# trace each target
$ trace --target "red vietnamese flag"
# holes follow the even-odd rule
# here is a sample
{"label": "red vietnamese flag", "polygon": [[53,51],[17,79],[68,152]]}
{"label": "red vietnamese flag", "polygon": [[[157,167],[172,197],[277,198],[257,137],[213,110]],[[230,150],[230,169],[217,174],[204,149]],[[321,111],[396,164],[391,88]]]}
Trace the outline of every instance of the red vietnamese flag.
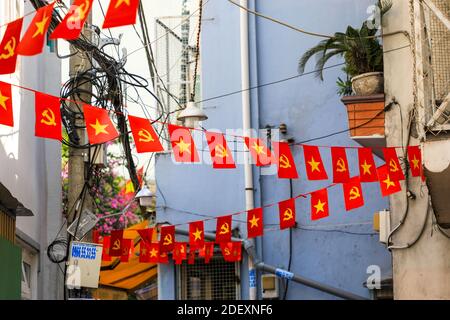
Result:
{"label": "red vietnamese flag", "polygon": [[256,162],[256,166],[264,166],[271,165],[273,162],[271,151],[267,147],[262,140],[263,139],[245,137],[245,143],[250,152],[250,153]]}
{"label": "red vietnamese flag", "polygon": [[123,239],[122,244],[122,254],[120,258],[120,261],[123,262],[128,262],[130,257],[133,253],[133,249],[132,240],[130,239]]}
{"label": "red vietnamese flag", "polygon": [[187,259],[187,243],[183,243],[177,242],[176,244],[175,242],[173,253],[173,260],[174,260],[176,265],[180,265],[182,262],[182,261]]}
{"label": "red vietnamese flag", "polygon": [[360,178],[361,182],[374,182],[378,181],[378,178],[377,171],[373,155],[371,148],[358,148],[358,156],[359,162]]}
{"label": "red vietnamese flag", "polygon": [[168,124],[168,128],[172,145],[174,157],[177,162],[188,163],[196,163],[200,161],[194,142],[189,129],[184,127]]}
{"label": "red vietnamese flag", "polygon": [[264,232],[263,217],[263,209],[261,208],[256,208],[258,209],[254,209],[247,212],[247,237],[250,238],[254,238],[260,236],[262,236]]}
{"label": "red vietnamese flag", "polygon": [[347,183],[343,184],[343,191],[345,203],[346,210],[348,211],[364,206],[364,200],[362,187],[361,182],[359,177],[354,177]]}
{"label": "red vietnamese flag", "polygon": [[159,263],[160,260],[159,245],[158,243],[150,243],[152,244],[148,244],[148,262],[151,263]]}
{"label": "red vietnamese flag", "polygon": [[113,257],[118,257],[122,256],[122,244],[124,239],[123,238],[123,230],[115,230],[111,232],[110,246],[109,255]]}
{"label": "red vietnamese flag", "polygon": [[286,142],[273,142],[272,144],[275,154],[278,158],[277,164],[278,168],[278,177],[281,179],[298,179],[299,177],[294,159],[289,144]]}
{"label": "red vietnamese flag", "polygon": [[18,54],[17,49],[20,41],[20,37],[23,21],[23,17],[8,24],[0,46],[0,74],[11,74],[15,72],[16,68]]}
{"label": "red vietnamese flag", "polygon": [[204,263],[207,264],[209,263],[214,254],[214,242],[205,242],[204,246],[199,251],[199,256],[204,258]]}
{"label": "red vietnamese flag", "polygon": [[102,261],[111,261],[112,259],[112,258],[109,253],[110,253],[110,249],[111,237],[109,236],[104,236],[103,238],[103,242]]}
{"label": "red vietnamese flag", "polygon": [[87,132],[90,144],[100,144],[116,139],[119,135],[114,125],[109,117],[108,112],[104,109],[95,107],[88,105],[83,105],[86,124]]}
{"label": "red vietnamese flag", "polygon": [[308,179],[311,180],[324,180],[328,179],[328,176],[324,167],[318,146],[310,146],[304,145],[303,147],[306,170]]}
{"label": "red vietnamese flag", "polygon": [[165,252],[169,252],[173,250],[175,241],[175,226],[168,226],[164,227],[161,227],[160,242],[160,251],[161,253]]}
{"label": "red vietnamese flag", "polygon": [[77,39],[80,35],[83,27],[89,15],[90,11],[92,7],[93,0],[75,0],[70,8],[68,13],[60,24],[54,30],[50,37],[51,40],[60,39],[73,40]]}
{"label": "red vietnamese flag", "polygon": [[221,243],[220,245],[223,257],[226,262],[237,262],[241,260],[242,246],[241,242],[230,242],[228,243]]}
{"label": "red vietnamese flag", "polygon": [[150,261],[150,244],[146,242],[142,241],[140,243],[139,262],[142,263],[149,263]]}
{"label": "red vietnamese flag", "polygon": [[229,216],[225,216],[217,218],[216,237],[216,241],[217,243],[224,242],[230,242],[232,234],[231,235],[232,229],[232,217],[230,214]]}
{"label": "red vietnamese flag", "polygon": [[321,219],[329,216],[328,192],[327,189],[324,189],[311,193],[311,218],[313,221]]}
{"label": "red vietnamese flag", "polygon": [[231,151],[228,147],[224,135],[221,133],[210,132],[206,131],[205,133],[213,163],[213,168],[218,169],[232,169],[236,168],[235,162],[234,162]]}
{"label": "red vietnamese flag", "polygon": [[390,177],[394,180],[398,181],[399,180],[405,180],[405,177],[403,172],[396,152],[396,148],[384,148],[383,151],[385,159],[386,164],[388,168]]}
{"label": "red vietnamese flag", "polygon": [[156,133],[148,119],[141,118],[132,116],[128,116],[128,118],[136,147],[137,153],[158,152],[164,151],[164,149],[160,142]]}
{"label": "red vietnamese flag", "polygon": [[196,221],[198,222],[193,222],[189,224],[189,241],[191,248],[196,249],[203,247],[204,243],[204,222],[202,221]]}
{"label": "red vietnamese flag", "polygon": [[154,228],[146,228],[148,229],[138,230],[137,229],[138,233],[143,241],[144,242],[148,244],[152,243],[153,239],[154,232]]}
{"label": "red vietnamese flag", "polygon": [[409,146],[408,149],[408,158],[412,176],[415,177],[423,177],[423,172],[422,157],[421,150],[419,146]]}
{"label": "red vietnamese flag", "polygon": [[140,1],[138,0],[111,0],[108,10],[106,14],[105,19],[103,26],[103,29],[135,24],[136,22],[137,14]]}
{"label": "red vietnamese flag", "polygon": [[390,176],[388,169],[386,165],[384,165],[379,168],[378,169],[378,173],[380,185],[381,192],[384,198],[385,197],[391,195],[398,192],[402,189],[399,181],[397,180],[393,180]]}
{"label": "red vietnamese flag", "polygon": [[46,37],[47,31],[50,25],[52,19],[52,15],[55,2],[51,3],[51,4],[41,8],[38,10],[28,29],[22,39],[18,47],[18,54],[25,56],[31,56],[36,55],[42,53]]}
{"label": "red vietnamese flag", "polygon": [[14,127],[14,118],[12,100],[12,95],[11,84],[6,83],[0,81],[0,124],[3,125],[7,126]]}
{"label": "red vietnamese flag", "polygon": [[347,183],[350,179],[350,175],[347,157],[346,155],[346,151],[344,147],[332,147],[331,150],[332,159],[333,173],[333,183]]}
{"label": "red vietnamese flag", "polygon": [[280,229],[284,230],[282,229],[294,228],[296,224],[296,214],[295,199],[290,199],[285,201],[279,202],[279,211],[280,225]]}
{"label": "red vietnamese flag", "polygon": [[36,91],[35,96],[35,135],[38,137],[53,139],[61,141],[62,139],[62,129],[60,107],[60,102],[59,98],[52,96],[47,95]]}

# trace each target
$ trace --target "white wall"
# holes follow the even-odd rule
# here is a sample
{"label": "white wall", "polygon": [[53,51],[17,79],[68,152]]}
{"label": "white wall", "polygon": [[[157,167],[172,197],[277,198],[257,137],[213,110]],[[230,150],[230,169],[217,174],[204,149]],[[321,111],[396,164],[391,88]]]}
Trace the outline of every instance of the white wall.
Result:
{"label": "white wall", "polygon": [[[17,229],[26,235],[30,245],[34,243],[39,244],[40,255],[37,298],[44,299],[58,299],[58,290],[62,289],[62,283],[57,283],[60,272],[55,265],[51,264],[46,255],[47,246],[53,240],[62,224],[61,195],[61,142],[42,139],[34,136],[34,93],[14,87],[13,92],[13,104],[15,120],[15,128],[0,127],[0,180],[11,192],[15,197],[34,213],[34,217],[18,217],[17,222]],[[49,48],[45,45],[45,53],[32,57],[19,57],[18,68],[16,74],[12,76],[2,76],[0,79],[44,92],[49,94],[58,95],[61,83],[60,61],[55,54],[49,52]],[[18,4],[22,7],[17,17],[33,11],[33,7],[27,1],[23,9],[23,1],[9,0],[4,2],[3,10],[9,6]],[[10,16],[5,15],[5,11],[0,11],[1,21],[11,21]],[[34,15],[30,15],[24,21],[23,34]]]}

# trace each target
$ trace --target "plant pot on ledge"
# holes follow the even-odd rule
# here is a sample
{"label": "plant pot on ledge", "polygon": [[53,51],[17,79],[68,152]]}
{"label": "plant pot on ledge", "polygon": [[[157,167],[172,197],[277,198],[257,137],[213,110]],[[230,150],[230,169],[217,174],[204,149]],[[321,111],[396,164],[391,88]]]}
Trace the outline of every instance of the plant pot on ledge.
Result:
{"label": "plant pot on ledge", "polygon": [[[346,96],[342,98],[342,102],[346,105],[347,109],[350,132],[351,138],[363,146],[368,147],[386,147],[385,130],[385,115],[384,111],[385,103],[385,95],[382,93],[365,96]],[[383,158],[382,148],[375,148],[374,153]]]}

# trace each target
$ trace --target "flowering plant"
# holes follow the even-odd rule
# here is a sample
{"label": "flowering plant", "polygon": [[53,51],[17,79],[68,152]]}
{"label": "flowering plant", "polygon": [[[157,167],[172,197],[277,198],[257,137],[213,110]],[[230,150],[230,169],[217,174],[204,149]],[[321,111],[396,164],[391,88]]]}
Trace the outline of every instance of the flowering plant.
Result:
{"label": "flowering plant", "polygon": [[[123,165],[123,158],[112,153],[108,153],[108,163],[106,167],[98,167],[94,168],[91,178],[89,192],[94,204],[93,210],[96,215],[100,219],[95,228],[101,235],[108,235],[114,230],[121,230],[138,223],[141,221],[140,211],[137,203],[134,199],[134,193],[126,193],[125,188],[127,182],[125,178],[118,173]],[[64,214],[67,216],[69,208],[68,207],[68,147],[63,147],[63,163],[62,170]]]}

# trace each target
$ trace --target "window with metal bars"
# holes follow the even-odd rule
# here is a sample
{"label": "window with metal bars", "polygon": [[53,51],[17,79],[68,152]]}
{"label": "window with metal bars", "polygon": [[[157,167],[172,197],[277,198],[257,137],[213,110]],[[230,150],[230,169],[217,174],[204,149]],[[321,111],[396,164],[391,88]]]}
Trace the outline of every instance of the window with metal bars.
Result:
{"label": "window with metal bars", "polygon": [[450,128],[450,56],[448,53],[450,49],[450,31],[449,27],[450,11],[450,3],[446,0],[426,0],[423,5],[425,21],[424,21],[427,32],[426,38],[422,40],[426,48],[427,56],[424,60],[424,65],[426,85],[430,90],[431,96],[426,98],[430,101],[430,106],[427,111],[427,126],[430,132],[437,133],[443,130],[447,132]]}
{"label": "window with metal bars", "polygon": [[211,260],[209,264],[205,264],[203,258],[196,259],[194,265],[189,265],[186,260],[177,268],[178,280],[177,278],[178,299],[183,300],[240,300],[240,286],[239,263],[232,263],[224,261],[220,253],[217,253]]}

